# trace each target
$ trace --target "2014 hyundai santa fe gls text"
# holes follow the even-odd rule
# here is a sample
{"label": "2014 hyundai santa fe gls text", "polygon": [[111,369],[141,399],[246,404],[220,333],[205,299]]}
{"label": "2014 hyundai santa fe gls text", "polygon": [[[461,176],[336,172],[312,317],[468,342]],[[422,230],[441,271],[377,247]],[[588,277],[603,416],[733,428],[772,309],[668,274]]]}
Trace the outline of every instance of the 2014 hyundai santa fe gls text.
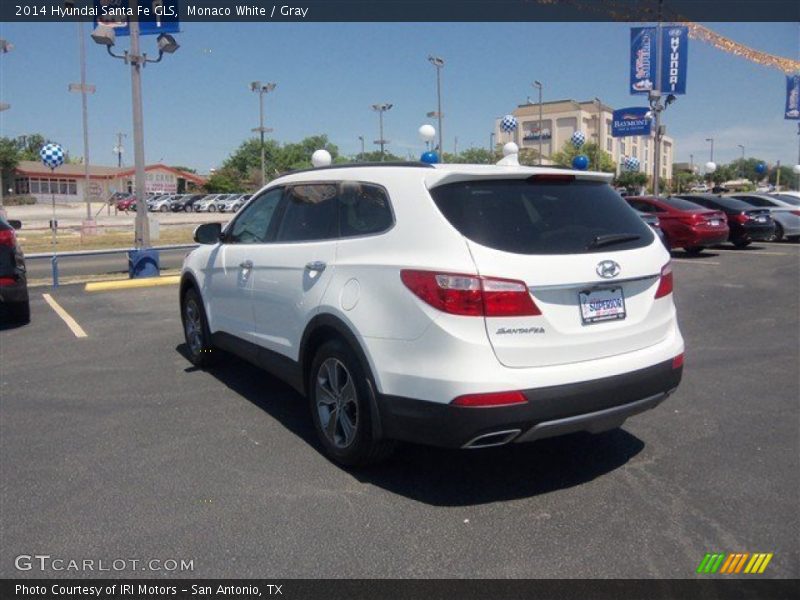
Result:
{"label": "2014 hyundai santa fe gls text", "polygon": [[346,465],[366,464],[386,456],[398,440],[452,447],[477,448],[533,440],[576,431],[598,432],[620,426],[627,417],[658,405],[680,384],[684,348],[673,301],[670,255],[654,233],[610,186],[606,174],[504,165],[430,165],[411,163],[318,168],[279,177],[254,196],[226,227],[213,223],[201,225],[194,234],[201,245],[186,257],[180,289],[182,319],[191,360],[202,368],[212,363],[218,349],[235,353],[286,380],[309,399],[312,418],[324,448],[332,458]]}

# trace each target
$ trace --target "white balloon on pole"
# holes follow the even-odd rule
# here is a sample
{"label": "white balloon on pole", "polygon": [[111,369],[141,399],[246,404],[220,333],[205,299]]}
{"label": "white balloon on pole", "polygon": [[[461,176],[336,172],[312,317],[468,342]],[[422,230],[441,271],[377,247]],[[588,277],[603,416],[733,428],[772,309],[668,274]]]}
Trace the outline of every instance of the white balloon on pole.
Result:
{"label": "white balloon on pole", "polygon": [[331,165],[332,161],[331,155],[328,151],[323,149],[318,149],[312,155],[311,160],[313,167],[322,167]]}
{"label": "white balloon on pole", "polygon": [[436,134],[436,130],[432,125],[428,124],[424,124],[419,128],[418,132],[421,139],[425,142],[430,142],[435,138]]}
{"label": "white balloon on pole", "polygon": [[513,142],[508,142],[503,146],[502,151],[504,156],[508,156],[514,154],[519,154],[519,148],[517,144]]}
{"label": "white balloon on pole", "polygon": [[708,173],[713,173],[716,171],[717,167],[716,163],[710,161],[705,164],[705,171]]}
{"label": "white balloon on pole", "polygon": [[800,175],[800,164],[798,164],[793,167],[793,172]]}

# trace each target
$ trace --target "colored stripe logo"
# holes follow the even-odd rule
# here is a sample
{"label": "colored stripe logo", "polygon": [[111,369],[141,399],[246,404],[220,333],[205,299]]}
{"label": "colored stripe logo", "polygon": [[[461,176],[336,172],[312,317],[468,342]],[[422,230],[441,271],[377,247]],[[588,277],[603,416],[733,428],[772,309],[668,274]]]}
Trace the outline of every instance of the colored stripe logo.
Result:
{"label": "colored stripe logo", "polygon": [[697,568],[696,573],[701,574],[762,574],[773,557],[773,553],[706,553],[704,557]]}

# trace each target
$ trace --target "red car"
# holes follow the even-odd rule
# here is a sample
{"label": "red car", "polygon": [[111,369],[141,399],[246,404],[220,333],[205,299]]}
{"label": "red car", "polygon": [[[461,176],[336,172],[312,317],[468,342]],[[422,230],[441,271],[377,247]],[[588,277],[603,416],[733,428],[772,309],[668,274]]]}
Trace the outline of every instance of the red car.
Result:
{"label": "red car", "polygon": [[721,244],[727,241],[730,232],[725,213],[719,210],[710,210],[684,199],[675,197],[661,198],[641,196],[643,197],[625,197],[626,201],[636,210],[643,213],[654,214],[659,218],[661,228],[664,234],[668,248],[683,248],[688,254],[699,254],[706,247]]}
{"label": "red car", "polygon": [[117,209],[126,212],[130,210],[135,210],[134,206],[136,203],[136,199],[133,195],[120,200],[116,204]]}

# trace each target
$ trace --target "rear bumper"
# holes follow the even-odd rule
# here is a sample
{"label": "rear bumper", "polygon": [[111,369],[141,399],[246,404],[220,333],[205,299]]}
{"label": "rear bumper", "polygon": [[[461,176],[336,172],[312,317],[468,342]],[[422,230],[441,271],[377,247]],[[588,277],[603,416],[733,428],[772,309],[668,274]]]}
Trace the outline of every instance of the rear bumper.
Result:
{"label": "rear bumper", "polygon": [[712,246],[725,243],[728,239],[729,233],[729,228],[710,231],[708,230],[695,230],[688,236],[684,247],[705,246]]}
{"label": "rear bumper", "polygon": [[0,303],[27,302],[29,298],[26,280],[22,278],[12,285],[0,285]]}
{"label": "rear bumper", "polygon": [[744,225],[736,231],[732,230],[730,238],[732,242],[737,239],[754,241],[765,240],[769,239],[775,232],[775,224],[768,224],[766,225]]}
{"label": "rear bumper", "polygon": [[483,447],[511,442],[525,442],[580,431],[599,432],[618,427],[630,416],[657,406],[679,385],[682,375],[682,367],[674,369],[670,360],[646,368],[619,375],[577,383],[523,390],[528,402],[524,404],[487,408],[468,408],[395,396],[379,395],[377,399],[383,437],[444,447]]}

